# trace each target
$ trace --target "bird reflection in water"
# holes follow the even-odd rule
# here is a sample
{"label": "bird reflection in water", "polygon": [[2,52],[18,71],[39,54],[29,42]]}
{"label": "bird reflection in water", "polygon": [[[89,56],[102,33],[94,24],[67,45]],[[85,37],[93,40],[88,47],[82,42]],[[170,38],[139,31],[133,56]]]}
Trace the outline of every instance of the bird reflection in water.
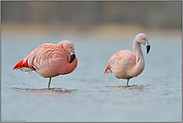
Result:
{"label": "bird reflection in water", "polygon": [[19,88],[13,87],[13,89],[14,89],[21,92],[26,92],[24,91],[28,92],[32,92],[44,94],[60,94],[69,93],[77,91],[76,89],[71,89],[65,90],[61,88],[44,88],[38,89],[24,88]]}
{"label": "bird reflection in water", "polygon": [[139,85],[129,85],[131,86],[127,85],[129,86],[104,86],[107,87],[111,88],[120,92],[139,92],[143,90],[145,86],[146,87],[147,86]]}

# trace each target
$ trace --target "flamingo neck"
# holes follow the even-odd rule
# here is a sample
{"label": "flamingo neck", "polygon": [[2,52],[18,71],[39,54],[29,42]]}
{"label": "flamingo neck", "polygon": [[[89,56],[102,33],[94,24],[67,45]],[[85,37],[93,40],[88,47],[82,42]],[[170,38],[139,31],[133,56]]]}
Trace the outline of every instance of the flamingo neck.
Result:
{"label": "flamingo neck", "polygon": [[133,68],[132,76],[137,76],[143,71],[145,64],[145,62],[141,48],[141,46],[139,42],[136,41],[138,40],[135,40],[133,46],[134,51],[136,56],[136,63],[134,67]]}
{"label": "flamingo neck", "polygon": [[141,48],[141,46],[139,42],[136,41],[138,40],[134,40],[133,47],[136,57],[136,64],[143,61],[144,63],[144,59],[143,54]]}

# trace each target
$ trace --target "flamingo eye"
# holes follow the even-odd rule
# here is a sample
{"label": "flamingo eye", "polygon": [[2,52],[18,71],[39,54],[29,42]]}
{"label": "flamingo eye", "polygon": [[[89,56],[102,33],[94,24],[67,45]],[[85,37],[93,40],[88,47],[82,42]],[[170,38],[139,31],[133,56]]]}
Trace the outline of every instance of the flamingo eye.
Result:
{"label": "flamingo eye", "polygon": [[69,47],[73,50],[74,50],[74,47]]}

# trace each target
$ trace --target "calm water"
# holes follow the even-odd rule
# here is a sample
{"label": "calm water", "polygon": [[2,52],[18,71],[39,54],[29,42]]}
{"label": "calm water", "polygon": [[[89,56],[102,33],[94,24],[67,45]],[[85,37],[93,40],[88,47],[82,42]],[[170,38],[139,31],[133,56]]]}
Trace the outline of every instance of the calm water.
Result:
{"label": "calm water", "polygon": [[[1,121],[50,121],[111,121],[139,121],[182,121],[182,85],[181,42],[181,38],[171,34],[160,36],[147,34],[151,45],[152,46],[149,55],[146,54],[144,45],[142,48],[146,64],[145,69],[141,75],[130,80],[129,84],[132,87],[125,87],[127,81],[122,79],[118,80],[112,74],[104,75],[103,73],[110,57],[119,50],[124,49],[133,50],[133,40],[134,36],[125,38],[102,38],[85,35],[64,36],[60,35],[41,35],[37,36],[31,35],[2,35],[1,50]],[[51,90],[47,90],[48,79],[43,78],[35,72],[26,73],[19,70],[17,71],[12,71],[13,66],[22,59],[26,57],[33,49],[44,43],[56,43],[64,39],[70,39],[75,45],[75,49],[78,59],[78,65],[75,71],[69,75],[59,76],[52,79]]]}

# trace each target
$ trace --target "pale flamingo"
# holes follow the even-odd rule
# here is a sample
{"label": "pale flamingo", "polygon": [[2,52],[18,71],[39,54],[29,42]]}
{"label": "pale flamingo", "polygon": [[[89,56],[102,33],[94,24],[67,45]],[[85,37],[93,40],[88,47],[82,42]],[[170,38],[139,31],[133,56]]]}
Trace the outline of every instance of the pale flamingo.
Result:
{"label": "pale flamingo", "polygon": [[49,78],[48,88],[50,88],[51,78],[60,75],[62,75],[70,73],[77,67],[77,59],[75,55],[74,46],[74,45],[71,41],[65,40],[64,41],[60,41],[57,45],[48,43],[40,46],[34,50],[25,58],[19,62],[14,66],[13,70],[17,69],[17,70],[19,69],[26,72],[29,71],[35,71],[40,75],[43,77],[48,78]]}
{"label": "pale flamingo", "polygon": [[121,79],[127,79],[127,87],[130,79],[134,77],[136,77],[140,74],[141,74],[144,69],[145,65],[145,62],[141,48],[141,44],[145,45],[147,49],[147,53],[149,52],[150,48],[150,44],[149,44],[147,36],[143,33],[138,33],[140,34],[137,34],[134,40],[133,46],[134,52],[127,50],[121,50],[116,53],[109,59],[107,68],[106,69],[104,73],[105,74],[109,74],[107,73],[112,72],[116,78]]}

